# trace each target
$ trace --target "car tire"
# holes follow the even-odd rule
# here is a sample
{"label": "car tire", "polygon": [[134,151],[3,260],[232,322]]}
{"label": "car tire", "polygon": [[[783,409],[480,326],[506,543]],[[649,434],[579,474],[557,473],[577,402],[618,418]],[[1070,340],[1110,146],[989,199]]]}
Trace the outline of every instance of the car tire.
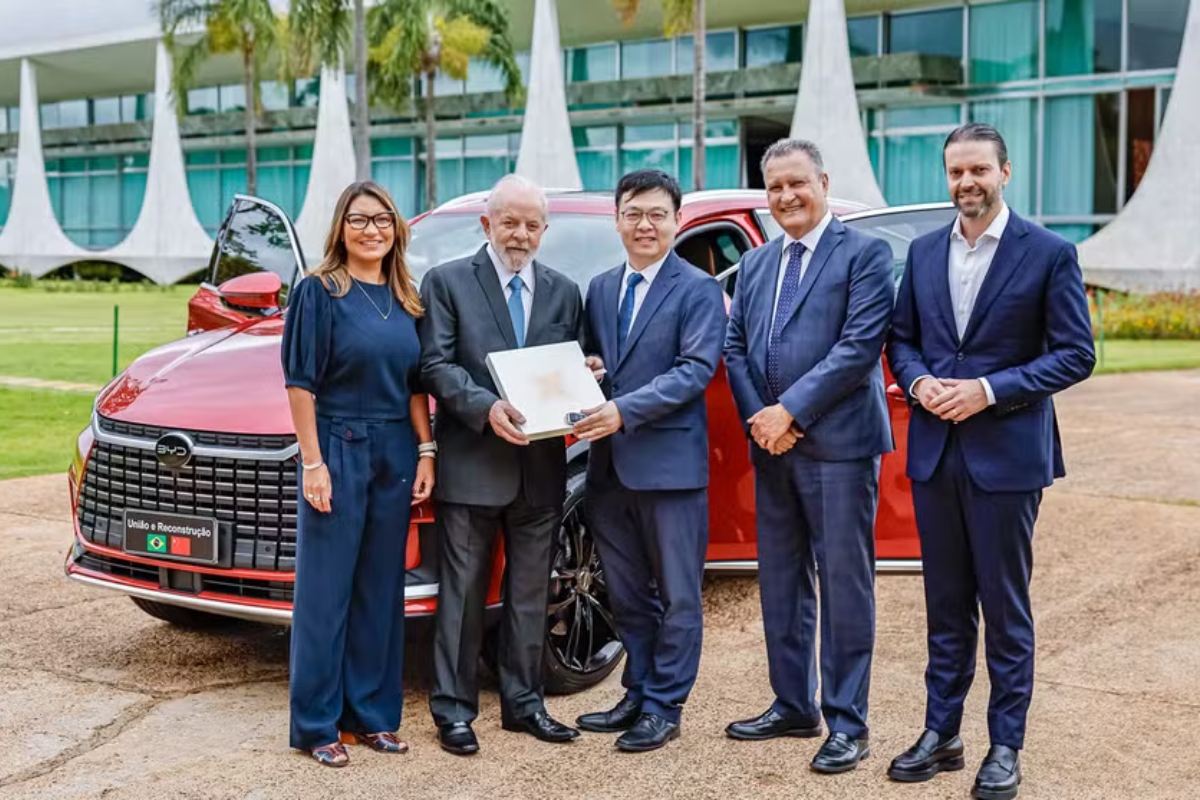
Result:
{"label": "car tire", "polygon": [[137,597],[131,597],[132,602],[145,613],[159,620],[164,621],[180,628],[192,630],[201,630],[228,627],[238,623],[235,619],[228,617],[149,600]]}
{"label": "car tire", "polygon": [[608,603],[607,587],[586,516],[586,460],[569,465],[564,519],[554,544],[545,644],[543,656],[545,689],[548,694],[571,694],[590,688],[603,680],[616,669],[624,655],[624,648],[618,636]]}

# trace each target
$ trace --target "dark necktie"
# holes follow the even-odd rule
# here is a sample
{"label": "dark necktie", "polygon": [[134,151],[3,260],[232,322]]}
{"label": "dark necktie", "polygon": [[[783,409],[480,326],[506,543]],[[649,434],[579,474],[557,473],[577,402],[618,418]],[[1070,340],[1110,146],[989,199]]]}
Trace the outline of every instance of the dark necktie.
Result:
{"label": "dark necktie", "polygon": [[507,304],[518,348],[524,347],[525,339],[525,323],[522,292],[523,284],[520,275],[515,275],[509,280],[510,295]]}
{"label": "dark necktie", "polygon": [[803,255],[806,251],[805,245],[797,241],[789,245],[789,256],[777,302],[769,338],[767,358],[767,375],[768,387],[777,400],[783,389],[780,378],[780,341],[782,330],[788,321],[792,304],[797,294],[801,277]]}
{"label": "dark necktie", "polygon": [[624,352],[625,343],[631,327],[633,319],[635,300],[635,288],[644,278],[640,273],[632,272],[627,279],[627,287],[619,309],[618,322],[618,356]]}

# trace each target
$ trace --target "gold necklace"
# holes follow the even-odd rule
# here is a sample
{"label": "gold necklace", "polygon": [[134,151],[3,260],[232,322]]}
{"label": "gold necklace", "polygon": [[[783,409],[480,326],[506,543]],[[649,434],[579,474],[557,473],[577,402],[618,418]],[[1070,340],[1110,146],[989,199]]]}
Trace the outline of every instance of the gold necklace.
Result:
{"label": "gold necklace", "polygon": [[364,295],[368,301],[375,309],[382,319],[386,321],[394,309],[394,297],[389,287],[388,295],[389,297],[389,305],[387,313],[383,313],[363,287],[358,279],[352,277],[352,280]]}

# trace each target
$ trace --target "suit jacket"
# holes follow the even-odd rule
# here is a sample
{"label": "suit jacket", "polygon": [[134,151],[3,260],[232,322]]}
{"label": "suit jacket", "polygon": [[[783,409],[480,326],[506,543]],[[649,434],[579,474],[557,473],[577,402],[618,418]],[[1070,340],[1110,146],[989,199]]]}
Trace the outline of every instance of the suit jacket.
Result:
{"label": "suit jacket", "polygon": [[595,276],[589,286],[586,311],[587,353],[601,355],[607,370],[604,388],[622,413],[622,430],[592,444],[589,455],[589,482],[609,486],[614,477],[626,488],[637,490],[676,490],[705,488],[708,484],[708,447],[705,391],[718,367],[726,319],[723,294],[716,281],[671,251],[649,288],[628,334],[624,353],[617,353],[618,306],[625,264]]}
{"label": "suit jacket", "polygon": [[[898,294],[888,355],[891,369],[906,392],[921,375],[963,379],[985,377],[993,389],[997,404],[955,426],[971,479],[984,491],[1029,491],[1043,488],[1065,474],[1052,396],[1091,374],[1095,360],[1088,306],[1074,245],[1012,213],[980,291],[962,340],[957,333],[949,286],[950,225],[916,239],[910,247],[907,266]],[[942,455],[952,423],[943,421],[914,402],[909,430],[908,473],[912,481],[929,481]]]}
{"label": "suit jacket", "polygon": [[[893,269],[890,248],[883,241],[846,227],[834,218],[813,252],[792,305],[777,310],[788,318],[780,336],[781,383],[785,388],[777,398],[767,383],[767,354],[783,247],[783,236],[750,252],[742,260],[731,310],[725,346],[725,358],[731,389],[743,422],[765,407],[779,402],[787,409],[804,435],[791,452],[813,459],[835,461],[873,457],[894,449],[880,361],[893,307]],[[757,445],[752,445],[755,457],[766,455]]]}
{"label": "suit jacket", "polygon": [[[516,348],[516,340],[504,294],[485,246],[472,257],[449,262],[430,270],[422,281],[421,294],[426,313],[417,326],[421,342],[421,379],[437,402],[434,430],[439,449],[435,496],[445,502],[499,507],[513,502],[520,490],[530,504],[541,506],[560,505],[565,498],[566,460],[564,441],[561,437],[536,441],[523,448],[507,443],[493,432],[487,417],[492,406],[500,397],[484,361],[490,352]],[[535,346],[582,339],[583,309],[578,286],[567,277],[535,261],[535,285],[525,346]]]}

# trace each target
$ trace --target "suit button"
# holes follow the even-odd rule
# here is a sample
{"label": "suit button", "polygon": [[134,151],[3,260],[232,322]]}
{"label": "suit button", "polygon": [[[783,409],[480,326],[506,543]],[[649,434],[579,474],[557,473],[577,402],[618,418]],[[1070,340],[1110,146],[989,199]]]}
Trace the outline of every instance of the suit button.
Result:
{"label": "suit button", "polygon": [[956,353],[956,359],[958,362],[962,362],[966,360],[966,354],[960,351],[960,352]]}

